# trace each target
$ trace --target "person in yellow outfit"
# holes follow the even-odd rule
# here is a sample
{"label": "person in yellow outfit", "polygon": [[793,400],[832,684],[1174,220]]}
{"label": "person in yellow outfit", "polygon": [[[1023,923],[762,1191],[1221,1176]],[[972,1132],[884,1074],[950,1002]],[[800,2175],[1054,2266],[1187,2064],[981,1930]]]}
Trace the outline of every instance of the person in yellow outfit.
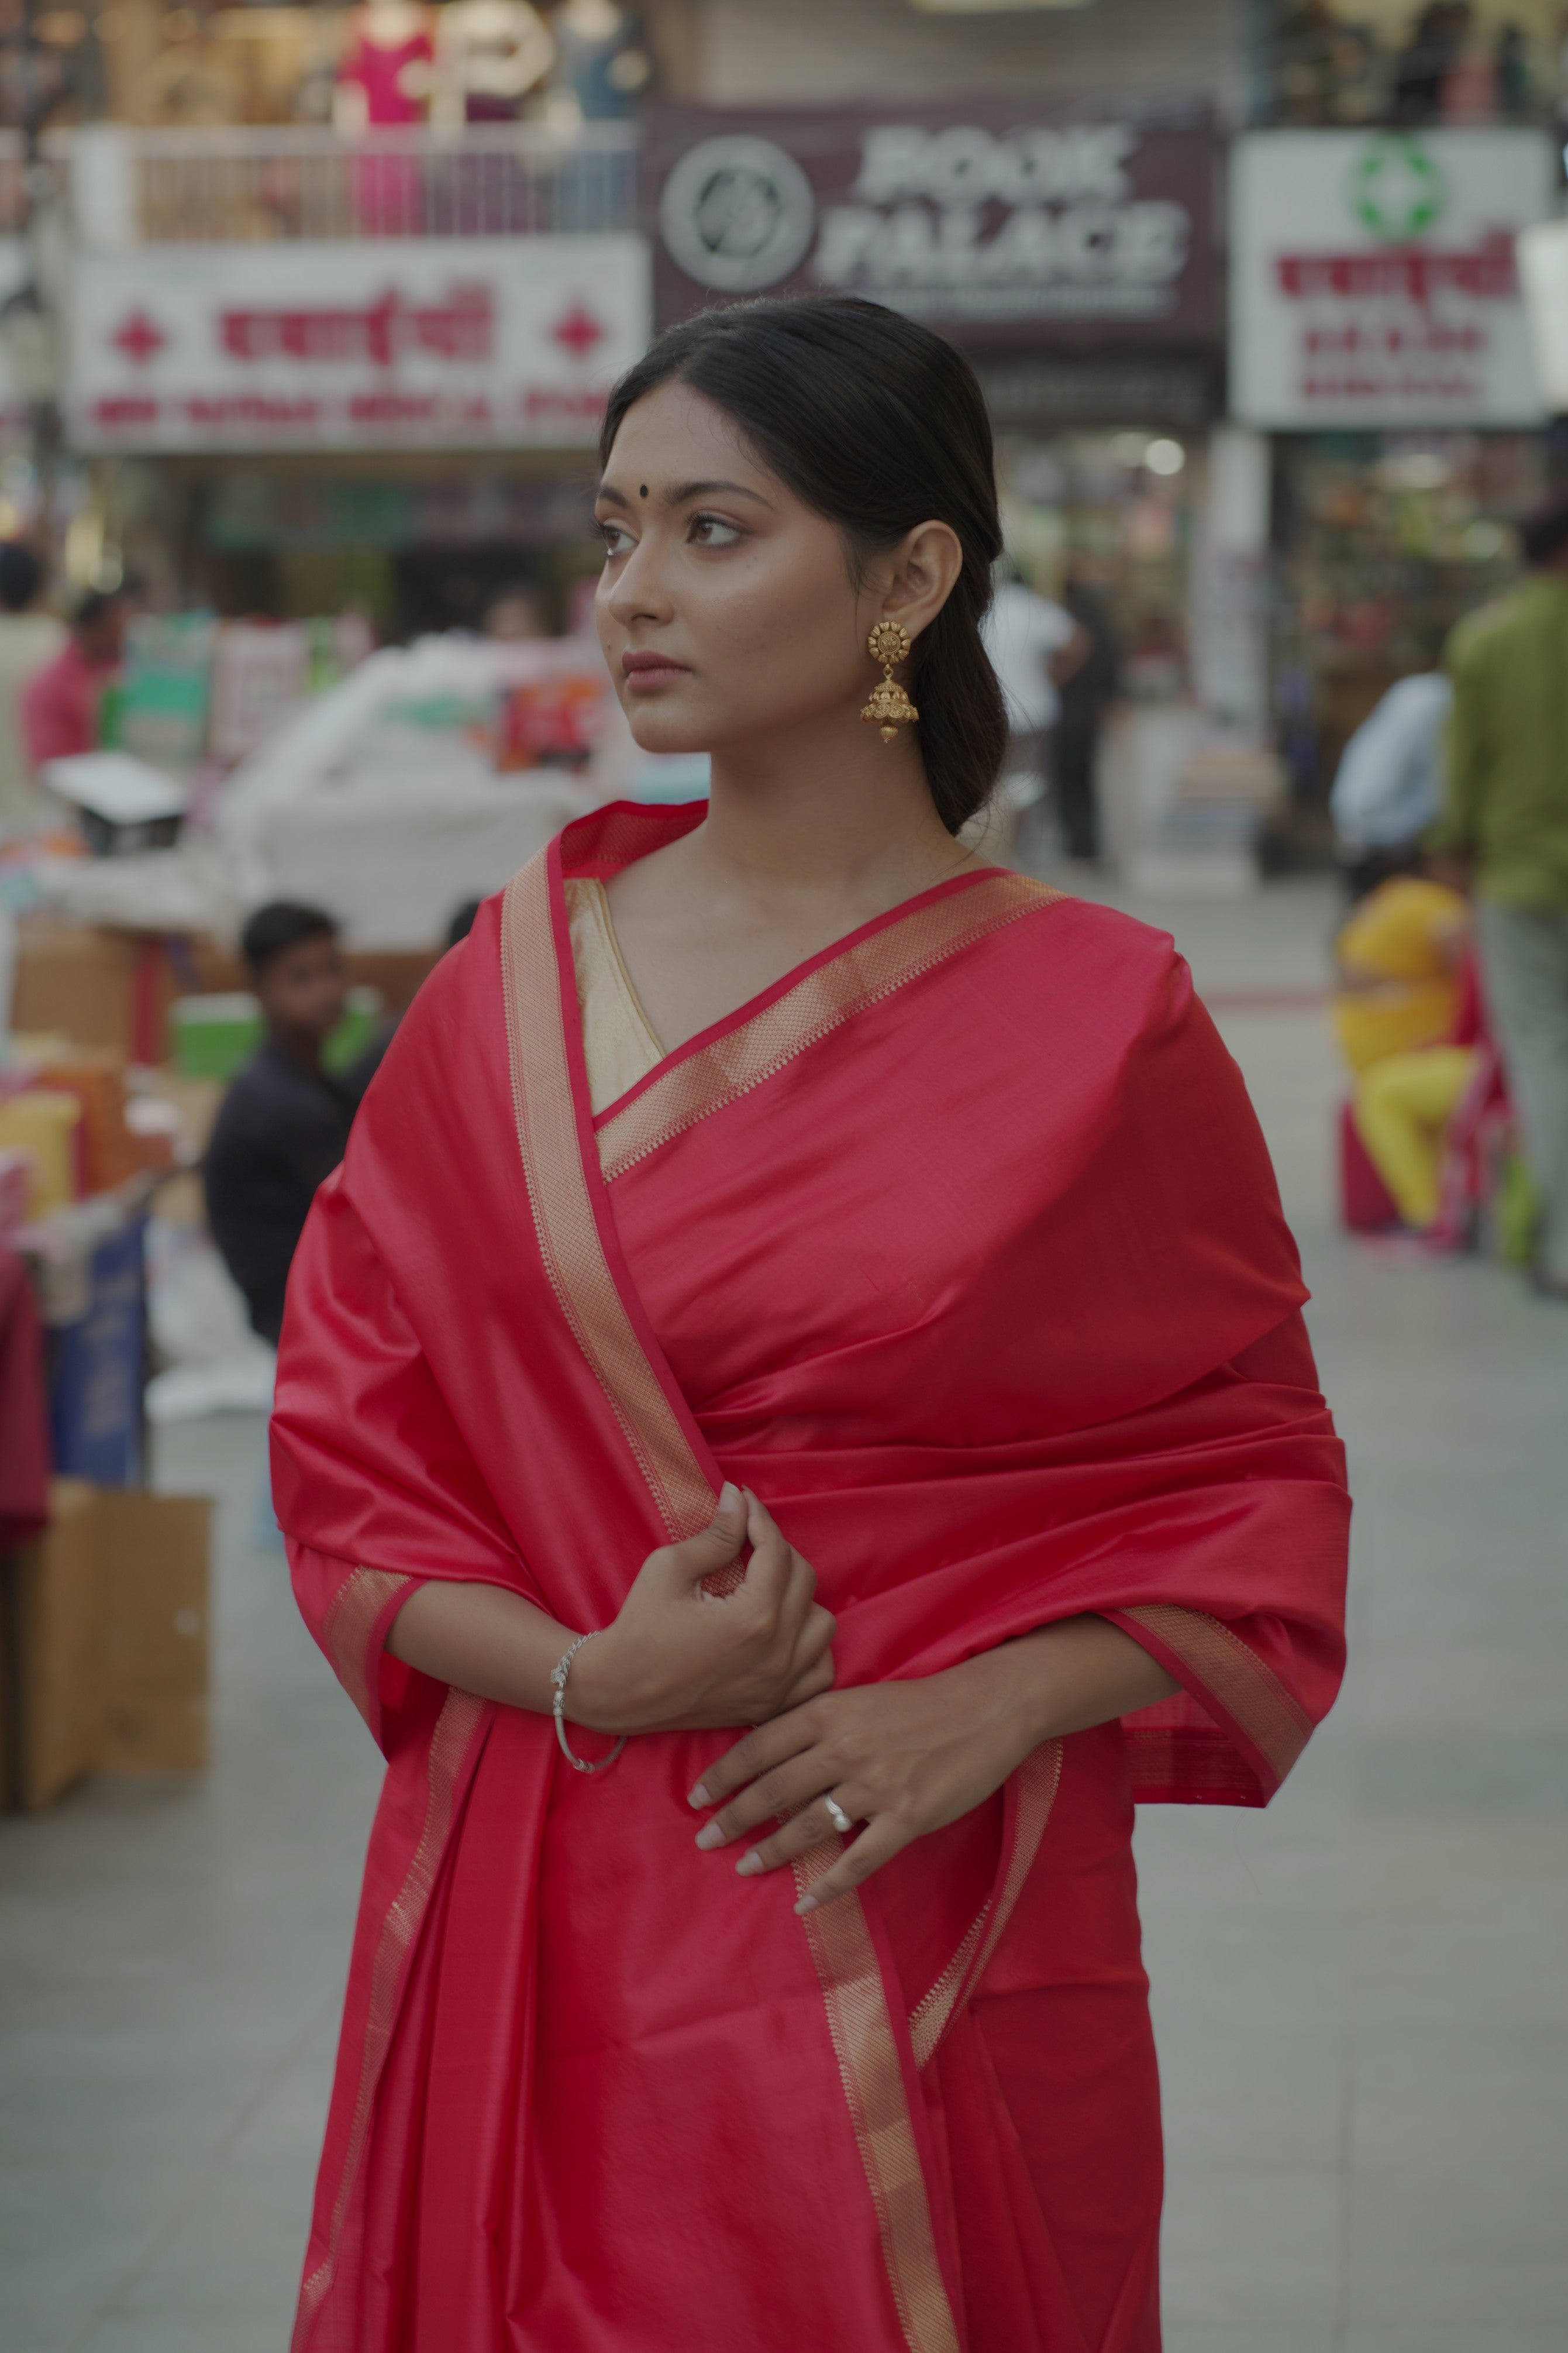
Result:
{"label": "person in yellow outfit", "polygon": [[1357,1079],[1353,1105],[1355,1129],[1406,1226],[1419,1230],[1437,1219],[1445,1132],[1477,1069],[1477,1048],[1460,1040],[1463,964],[1468,944],[1469,909],[1461,893],[1416,872],[1384,881],[1353,909],[1336,943],[1337,986],[1333,1017],[1341,1046]]}

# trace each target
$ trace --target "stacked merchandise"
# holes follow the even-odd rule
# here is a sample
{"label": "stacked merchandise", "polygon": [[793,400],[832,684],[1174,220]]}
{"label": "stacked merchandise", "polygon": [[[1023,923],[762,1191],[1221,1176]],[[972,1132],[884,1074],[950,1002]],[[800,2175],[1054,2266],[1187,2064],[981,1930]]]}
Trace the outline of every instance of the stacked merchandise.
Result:
{"label": "stacked merchandise", "polygon": [[0,1068],[0,1738],[5,1804],[43,1806],[89,1770],[190,1770],[205,1763],[206,1503],[144,1493],[144,1384],[148,1355],[144,1245],[153,1193],[188,1147],[178,1108],[110,1050],[76,1047],[62,1038],[13,1037]]}

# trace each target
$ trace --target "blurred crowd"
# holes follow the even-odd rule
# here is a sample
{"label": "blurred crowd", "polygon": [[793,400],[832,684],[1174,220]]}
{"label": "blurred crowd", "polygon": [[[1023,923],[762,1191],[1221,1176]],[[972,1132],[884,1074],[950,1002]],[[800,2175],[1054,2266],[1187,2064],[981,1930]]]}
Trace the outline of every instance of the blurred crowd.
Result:
{"label": "blurred crowd", "polygon": [[1449,636],[1439,668],[1399,680],[1348,743],[1331,801],[1352,907],[1337,941],[1337,1032],[1356,1082],[1343,1133],[1345,1221],[1356,1229],[1416,1237],[1429,1248],[1466,1247],[1485,1222],[1541,1295],[1568,1301],[1568,495],[1560,494],[1526,517],[1519,533],[1526,575],[1513,590],[1468,616]]}

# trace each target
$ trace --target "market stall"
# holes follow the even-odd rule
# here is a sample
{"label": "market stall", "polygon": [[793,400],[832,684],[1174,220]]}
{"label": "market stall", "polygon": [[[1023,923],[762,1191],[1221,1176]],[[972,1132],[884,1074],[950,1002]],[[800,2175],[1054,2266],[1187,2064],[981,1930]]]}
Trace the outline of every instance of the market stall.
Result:
{"label": "market stall", "polygon": [[287,895],[322,904],[341,922],[351,948],[412,950],[439,940],[458,906],[495,891],[563,825],[612,795],[634,766],[634,752],[596,646],[584,638],[509,643],[453,635],[378,652],[329,695],[301,712],[230,776],[216,814],[216,835],[245,903]]}

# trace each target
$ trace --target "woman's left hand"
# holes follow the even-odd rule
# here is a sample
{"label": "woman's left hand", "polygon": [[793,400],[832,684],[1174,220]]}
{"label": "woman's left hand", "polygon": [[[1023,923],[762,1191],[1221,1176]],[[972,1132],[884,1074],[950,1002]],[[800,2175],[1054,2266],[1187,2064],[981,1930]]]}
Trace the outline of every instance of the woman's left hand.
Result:
{"label": "woman's left hand", "polygon": [[689,1798],[693,1806],[721,1808],[696,1840],[707,1850],[730,1844],[771,1820],[790,1815],[781,1828],[743,1852],[735,1867],[743,1875],[774,1870],[836,1835],[825,1793],[862,1830],[796,1909],[813,1910],[854,1888],[911,1841],[966,1814],[991,1795],[1044,1737],[1037,1696],[1004,1670],[1012,1663],[994,1653],[927,1678],[831,1691],[756,1727],[710,1768]]}

